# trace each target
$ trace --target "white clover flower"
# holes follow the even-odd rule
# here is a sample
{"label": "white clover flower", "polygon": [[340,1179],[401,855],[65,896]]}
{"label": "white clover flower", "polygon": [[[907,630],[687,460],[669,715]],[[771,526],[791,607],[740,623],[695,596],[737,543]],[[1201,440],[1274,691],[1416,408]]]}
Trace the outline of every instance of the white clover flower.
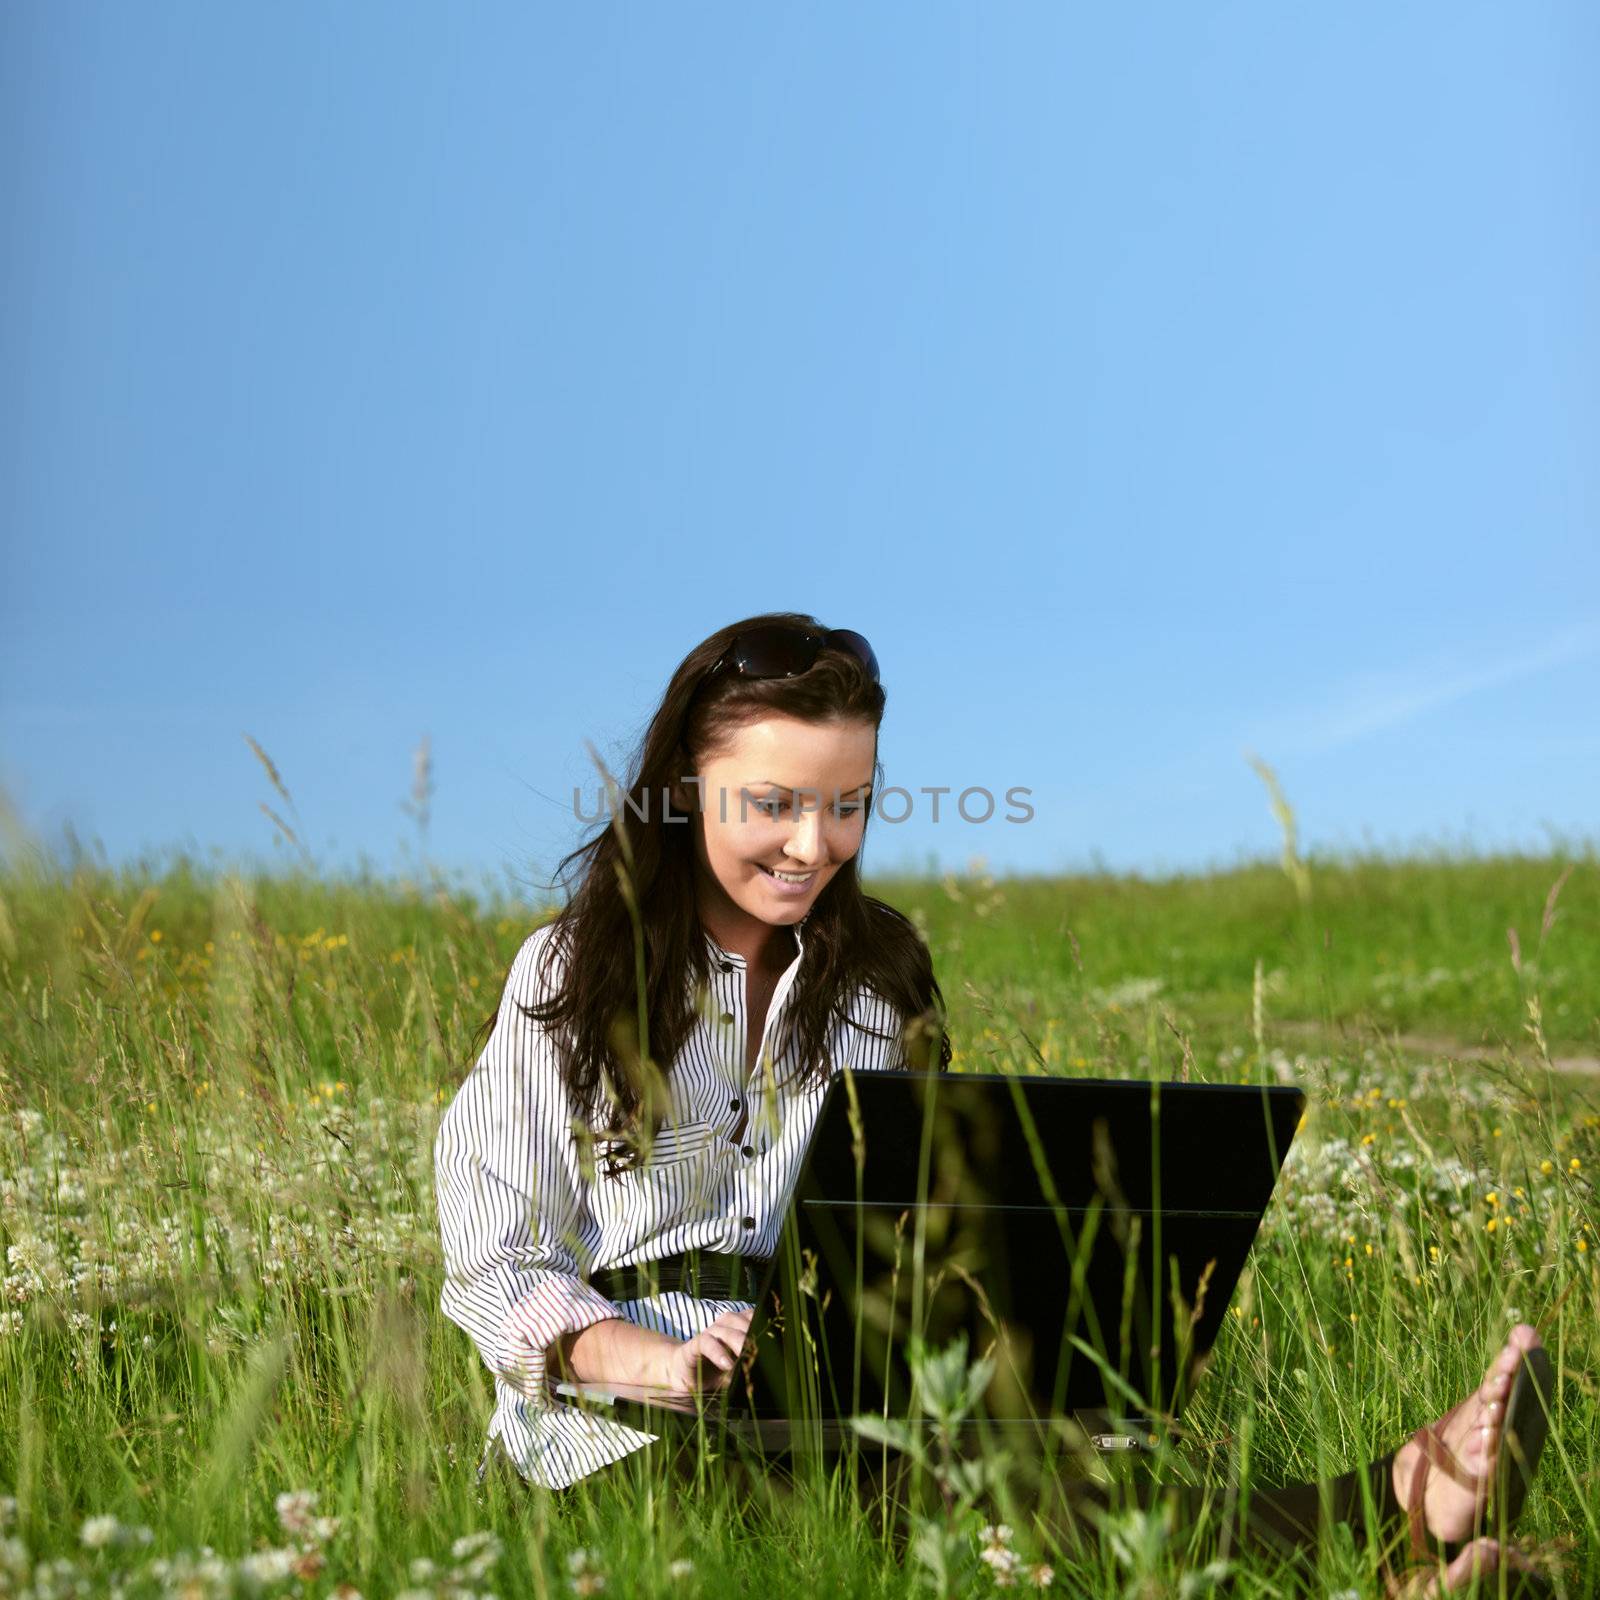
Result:
{"label": "white clover flower", "polygon": [[480,1532],[461,1537],[454,1542],[451,1553],[459,1563],[453,1576],[458,1583],[462,1580],[478,1581],[485,1577],[498,1561],[502,1552],[501,1542],[493,1532]]}
{"label": "white clover flower", "polygon": [[312,1526],[312,1514],[318,1496],[311,1489],[281,1492],[275,1499],[275,1507],[279,1524],[285,1532],[300,1535],[309,1532]]}
{"label": "white clover flower", "polygon": [[1013,1535],[1013,1530],[1010,1525],[1002,1523],[998,1525],[986,1525],[979,1530],[979,1538],[987,1545],[1002,1545],[1009,1544]]}
{"label": "white clover flower", "polygon": [[1020,1564],[1020,1559],[1015,1552],[999,1544],[991,1544],[980,1552],[980,1559],[990,1566],[997,1580],[1003,1575],[1009,1580]]}
{"label": "white clover flower", "polygon": [[601,1568],[599,1552],[584,1548],[577,1548],[568,1553],[567,1560],[570,1586],[574,1594],[580,1596],[591,1596],[602,1592],[606,1585],[606,1575]]}
{"label": "white clover flower", "polygon": [[433,1561],[425,1557],[416,1557],[409,1563],[408,1572],[412,1583],[418,1585],[431,1583],[437,1575],[437,1567]]}
{"label": "white clover flower", "polygon": [[87,1549],[102,1549],[115,1542],[120,1532],[120,1525],[115,1515],[102,1515],[86,1519],[80,1531],[80,1541]]}
{"label": "white clover flower", "polygon": [[8,1574],[20,1581],[27,1576],[29,1564],[29,1555],[26,1545],[17,1537],[7,1537],[0,1540],[0,1574]]}
{"label": "white clover flower", "polygon": [[675,1581],[688,1577],[694,1571],[694,1564],[691,1559],[684,1557],[673,1560],[667,1567],[667,1575]]}
{"label": "white clover flower", "polygon": [[1039,1563],[1030,1568],[1028,1576],[1032,1586],[1038,1589],[1042,1589],[1048,1587],[1052,1584],[1054,1576],[1053,1568],[1047,1564]]}
{"label": "white clover flower", "polygon": [[341,1525],[341,1518],[322,1515],[313,1519],[308,1532],[314,1543],[325,1544],[337,1536]]}
{"label": "white clover flower", "polygon": [[296,1552],[283,1548],[269,1548],[243,1557],[238,1564],[238,1569],[250,1583],[265,1585],[281,1582],[293,1575],[296,1561]]}
{"label": "white clover flower", "polygon": [[52,1561],[42,1561],[35,1566],[33,1573],[33,1595],[39,1600],[56,1600],[56,1597],[88,1593],[86,1574],[71,1558],[59,1558]]}

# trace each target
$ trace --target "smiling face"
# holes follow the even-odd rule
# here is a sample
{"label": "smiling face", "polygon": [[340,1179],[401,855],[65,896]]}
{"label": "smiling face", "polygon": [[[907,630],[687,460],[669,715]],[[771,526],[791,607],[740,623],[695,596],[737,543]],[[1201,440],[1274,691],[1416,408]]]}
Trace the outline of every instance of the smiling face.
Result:
{"label": "smiling face", "polygon": [[859,720],[817,723],[774,714],[736,729],[718,754],[700,764],[701,824],[696,828],[697,896],[703,925],[725,947],[747,955],[762,948],[772,928],[795,925],[806,916],[829,881],[861,846],[878,744],[872,723]]}

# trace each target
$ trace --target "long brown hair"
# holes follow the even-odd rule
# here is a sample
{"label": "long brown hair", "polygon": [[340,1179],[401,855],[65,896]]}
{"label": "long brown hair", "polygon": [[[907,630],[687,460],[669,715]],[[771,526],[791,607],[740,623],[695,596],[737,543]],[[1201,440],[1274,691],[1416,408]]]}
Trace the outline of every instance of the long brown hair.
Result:
{"label": "long brown hair", "polygon": [[[809,614],[781,612],[754,616],[720,629],[691,650],[674,672],[599,833],[563,858],[557,876],[580,867],[581,883],[555,921],[544,949],[545,972],[557,947],[565,959],[564,981],[541,1003],[518,1005],[527,1017],[557,1029],[567,1089],[592,1125],[605,1106],[604,1130],[621,1142],[609,1170],[632,1164],[660,1124],[666,1077],[695,1023],[699,998],[709,980],[709,964],[695,896],[694,816],[665,822],[663,796],[679,793],[735,729],[765,716],[782,715],[810,722],[862,721],[880,727],[887,695],[850,652],[824,647],[811,669],[793,678],[748,679],[731,672],[706,677],[739,633],[781,623],[826,632]],[[860,888],[858,849],[820,892],[804,923],[804,952],[782,1041],[774,1041],[775,1058],[796,1040],[797,1083],[819,1083],[833,1071],[825,1044],[833,1021],[845,1019],[854,989],[865,983],[901,1016],[899,1035],[909,1065],[926,1071],[938,1039],[937,1070],[948,1070],[952,1049],[929,950],[910,918]],[[641,1050],[633,897],[642,923],[647,1050]]]}

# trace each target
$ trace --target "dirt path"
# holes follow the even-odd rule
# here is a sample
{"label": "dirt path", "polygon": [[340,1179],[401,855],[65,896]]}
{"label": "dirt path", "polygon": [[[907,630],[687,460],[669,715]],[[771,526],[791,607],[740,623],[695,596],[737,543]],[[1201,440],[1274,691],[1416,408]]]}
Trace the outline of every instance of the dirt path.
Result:
{"label": "dirt path", "polygon": [[[1456,1060],[1505,1060],[1506,1049],[1483,1045],[1470,1045],[1453,1038],[1417,1033],[1392,1033],[1335,1026],[1331,1028],[1319,1023],[1296,1021],[1279,1021],[1270,1025],[1279,1031],[1306,1038],[1336,1038],[1343,1042],[1394,1046],[1410,1054],[1443,1056]],[[1551,1056],[1552,1069],[1567,1075],[1600,1077],[1600,1058],[1592,1055]],[[1525,1051],[1517,1054],[1523,1065],[1537,1065],[1537,1057]]]}

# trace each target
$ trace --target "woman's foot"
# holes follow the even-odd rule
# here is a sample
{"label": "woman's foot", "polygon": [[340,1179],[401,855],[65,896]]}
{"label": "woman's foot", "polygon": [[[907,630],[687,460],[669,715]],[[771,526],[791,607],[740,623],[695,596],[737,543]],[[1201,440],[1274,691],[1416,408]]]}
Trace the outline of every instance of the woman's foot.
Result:
{"label": "woman's foot", "polygon": [[[1478,1526],[1496,1476],[1508,1402],[1515,1376],[1527,1352],[1541,1346],[1538,1334],[1530,1324],[1518,1324],[1511,1333],[1476,1392],[1401,1447],[1393,1459],[1393,1485],[1400,1505],[1411,1507],[1419,1472],[1425,1477],[1421,1517],[1428,1533],[1442,1543],[1455,1543],[1470,1536]],[[1428,1469],[1423,1474],[1423,1432],[1432,1436]],[[1494,1541],[1476,1541],[1486,1547]]]}

